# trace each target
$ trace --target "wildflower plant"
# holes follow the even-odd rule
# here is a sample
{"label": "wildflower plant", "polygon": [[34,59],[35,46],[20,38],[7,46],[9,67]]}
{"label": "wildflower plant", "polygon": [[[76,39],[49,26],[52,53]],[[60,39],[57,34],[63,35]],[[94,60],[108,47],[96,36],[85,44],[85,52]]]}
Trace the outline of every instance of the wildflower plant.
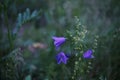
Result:
{"label": "wildflower plant", "polygon": [[[70,72],[69,76],[70,74],[69,80],[75,80],[84,79],[86,80],[88,78],[88,74],[90,71],[91,69],[92,71],[92,63],[95,58],[95,48],[97,47],[96,43],[97,45],[97,40],[98,36],[95,40],[96,41],[89,42],[89,38],[88,40],[89,37],[87,38],[88,35],[87,30],[85,26],[81,24],[80,19],[77,17],[75,17],[75,23],[74,27],[69,30],[67,30],[65,35],[63,37],[59,38],[55,38],[55,37],[53,38],[55,47],[56,47],[60,46],[59,47],[63,44],[64,44],[65,41],[68,43],[65,45],[63,45],[68,47],[68,46],[70,47],[69,51],[70,49],[69,57],[67,56],[66,55],[64,52],[57,53],[57,57],[56,59],[58,64],[62,63],[62,61],[65,65],[66,63],[67,70],[68,68]],[[94,38],[94,37],[95,36],[91,37]],[[66,39],[67,37],[67,41]]]}

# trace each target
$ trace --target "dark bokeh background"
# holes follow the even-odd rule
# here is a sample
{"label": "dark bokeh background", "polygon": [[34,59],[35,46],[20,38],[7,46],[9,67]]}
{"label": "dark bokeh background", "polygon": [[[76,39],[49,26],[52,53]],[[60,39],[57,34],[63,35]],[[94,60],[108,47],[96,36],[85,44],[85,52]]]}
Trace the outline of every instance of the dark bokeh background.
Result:
{"label": "dark bokeh background", "polygon": [[[20,54],[16,56],[20,62],[18,66],[21,70],[17,72],[20,76],[19,80],[68,80],[66,72],[64,68],[64,65],[58,66],[56,63],[54,56],[56,53],[54,49],[53,42],[51,38],[54,35],[63,36],[66,30],[70,28],[74,21],[74,16],[78,16],[83,24],[87,26],[88,32],[94,36],[97,35],[99,36],[97,46],[97,48],[95,52],[95,59],[94,63],[92,72],[91,70],[90,79],[87,80],[119,80],[120,78],[120,45],[120,1],[118,0],[0,0],[0,59],[2,59],[2,57],[7,56],[9,53],[18,48],[20,48],[21,49],[15,52],[18,53],[22,53],[22,57]],[[21,12],[22,15],[23,13],[28,10],[32,14],[35,10],[39,12],[34,19],[29,20],[29,19],[23,23],[21,27],[17,27],[18,19],[19,21],[18,16]],[[10,42],[13,44],[12,48],[9,44],[11,39],[9,37],[8,31],[8,27],[6,26],[9,26],[9,30],[11,34],[15,34],[13,33],[18,29],[17,34],[16,32],[17,35],[13,41]],[[7,63],[11,65],[12,64],[10,60],[6,60],[6,62],[1,60],[0,65],[0,69],[4,68],[6,69],[10,68],[10,69],[15,67],[11,66],[7,68],[5,68]],[[16,71],[13,70],[5,74],[4,77],[9,77],[11,74],[12,76],[16,74]],[[2,75],[2,69],[0,75]],[[2,79],[4,80],[4,78],[0,78]],[[2,66],[5,65],[4,67]],[[62,69],[62,74],[61,72]],[[8,74],[11,73],[10,75]]]}

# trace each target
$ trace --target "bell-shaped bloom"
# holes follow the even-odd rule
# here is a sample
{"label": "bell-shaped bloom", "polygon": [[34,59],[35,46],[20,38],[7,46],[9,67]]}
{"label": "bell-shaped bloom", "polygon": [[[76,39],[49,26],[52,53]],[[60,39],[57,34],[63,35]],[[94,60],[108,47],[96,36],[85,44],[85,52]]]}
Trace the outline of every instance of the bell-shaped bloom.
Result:
{"label": "bell-shaped bloom", "polygon": [[94,58],[93,54],[92,56],[93,52],[92,50],[87,50],[83,55],[83,57],[88,59],[93,58]]}
{"label": "bell-shaped bloom", "polygon": [[54,39],[54,46],[55,44],[56,48],[59,48],[61,44],[63,44],[66,40],[66,38],[62,37],[52,37],[53,41]]}
{"label": "bell-shaped bloom", "polygon": [[65,65],[67,63],[68,57],[63,53],[65,52],[59,52],[61,53],[57,54],[56,59],[58,64],[60,64],[62,61]]}

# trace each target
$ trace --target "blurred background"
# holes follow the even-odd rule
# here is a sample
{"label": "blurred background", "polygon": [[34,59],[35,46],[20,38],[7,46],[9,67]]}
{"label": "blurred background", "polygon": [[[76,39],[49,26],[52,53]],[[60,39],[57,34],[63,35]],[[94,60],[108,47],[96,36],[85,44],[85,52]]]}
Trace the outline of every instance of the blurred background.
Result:
{"label": "blurred background", "polygon": [[[61,36],[63,36],[66,30],[70,28],[74,21],[74,17],[77,16],[80,18],[81,23],[85,25],[90,34],[94,35],[92,37],[98,35],[99,37],[97,45],[98,46],[95,52],[95,60],[93,64],[93,69],[90,74],[90,78],[86,80],[120,80],[120,46],[120,0],[0,0],[0,57],[1,59],[6,56],[13,51],[18,54],[15,56],[16,60],[20,63],[17,64],[18,72],[14,70],[14,66],[11,65],[11,59],[7,60],[4,61],[0,60],[0,69],[1,80],[8,80],[8,79],[12,80],[14,79],[9,76],[12,76],[16,74],[20,75],[19,80],[70,80],[66,77],[69,75],[65,73],[70,71],[66,71],[63,64],[62,65],[58,65],[55,59],[56,52],[54,48],[53,42],[51,37],[54,35]],[[28,17],[31,17],[29,18],[24,17],[24,22],[20,22],[21,26],[18,25],[20,21],[21,20],[22,20],[20,16],[24,15],[25,12],[30,13]],[[11,34],[16,34],[15,38],[14,40],[14,36],[10,37]],[[8,62],[9,67],[6,67],[6,66]],[[7,79],[3,78],[2,77],[7,77]],[[13,70],[9,71],[9,68]]]}

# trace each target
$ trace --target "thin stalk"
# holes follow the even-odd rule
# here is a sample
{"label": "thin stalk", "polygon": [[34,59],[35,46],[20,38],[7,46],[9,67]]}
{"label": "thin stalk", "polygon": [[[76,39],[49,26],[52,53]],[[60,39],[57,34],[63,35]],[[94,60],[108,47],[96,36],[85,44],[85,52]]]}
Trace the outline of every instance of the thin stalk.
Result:
{"label": "thin stalk", "polygon": [[9,26],[8,19],[7,10],[5,10],[5,21],[7,28],[8,33],[7,34],[9,42],[10,47],[10,51],[12,51],[13,47],[12,36]]}

